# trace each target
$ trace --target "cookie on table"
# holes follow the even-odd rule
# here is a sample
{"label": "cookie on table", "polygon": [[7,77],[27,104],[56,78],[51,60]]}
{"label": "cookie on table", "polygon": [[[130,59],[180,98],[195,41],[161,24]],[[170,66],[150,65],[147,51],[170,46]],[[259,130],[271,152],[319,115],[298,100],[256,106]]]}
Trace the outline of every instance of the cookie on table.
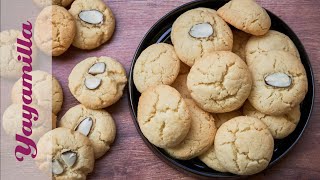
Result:
{"label": "cookie on table", "polygon": [[76,0],[71,6],[69,11],[74,17],[76,21],[76,26],[77,28],[76,35],[72,44],[76,47],[82,49],[88,50],[96,48],[108,41],[112,36],[114,32],[115,28],[115,18],[110,8],[101,0]]}
{"label": "cookie on table", "polygon": [[239,30],[232,30],[233,36],[233,45],[232,52],[238,55],[242,60],[246,61],[246,50],[245,52],[246,45],[251,35]]}
{"label": "cookie on table", "polygon": [[187,79],[187,86],[190,92],[191,96],[201,108],[209,112],[216,113],[220,113],[229,112],[240,108],[248,97],[250,93],[252,82],[250,71],[244,61],[237,55],[229,51],[218,51],[207,55],[200,59],[198,59],[191,69]]}
{"label": "cookie on table", "polygon": [[109,149],[115,138],[116,134],[116,126],[112,117],[107,111],[103,110],[97,110],[87,109],[84,105],[79,104],[69,109],[61,119],[58,126],[71,129],[80,132],[89,138],[94,149],[95,159],[97,159],[104,155]]}
{"label": "cookie on table", "polygon": [[218,13],[220,17],[225,20],[225,21],[238,29],[250,34],[258,36],[263,35],[267,33],[271,26],[271,20],[268,14],[265,9],[263,9],[260,5],[255,2],[255,0],[231,0],[231,1],[227,3],[223,6],[217,10]]}
{"label": "cookie on table", "polygon": [[234,118],[221,125],[217,132],[215,139],[214,147],[216,154],[216,156],[223,167],[229,172],[240,175],[251,175],[259,172],[265,169],[268,165],[270,161],[273,154],[274,142],[273,138],[267,126],[262,122],[258,119],[252,117],[242,116]]}
{"label": "cookie on table", "polygon": [[287,52],[281,51],[270,51],[257,55],[257,61],[253,61],[248,64],[248,66],[252,74],[253,84],[251,92],[249,98],[248,98],[252,106],[259,111],[265,114],[274,115],[279,115],[286,114],[301,103],[305,96],[308,90],[308,82],[306,74],[304,67],[299,59],[295,56]]}
{"label": "cookie on table", "polygon": [[133,72],[133,77],[134,83],[139,92],[143,92],[149,87],[162,84],[169,85],[173,83],[179,73],[180,67],[180,61],[177,56],[174,50],[173,46],[165,43],[160,43],[158,44],[154,44],[145,49],[138,58],[135,64]]}
{"label": "cookie on table", "polygon": [[187,135],[190,129],[191,123],[191,117],[187,106],[185,102],[177,90],[167,85],[159,85],[151,87],[144,91],[140,97],[138,105],[138,112],[137,117],[140,128],[145,137],[153,144],[161,148],[168,148],[176,146],[182,142]]}
{"label": "cookie on table", "polygon": [[198,157],[198,158],[210,168],[220,172],[228,172],[221,164],[217,158],[214,147],[214,145],[212,145],[206,152]]}
{"label": "cookie on table", "polygon": [[283,115],[277,116],[268,115],[260,112],[257,110],[247,101],[243,107],[243,111],[244,115],[254,117],[259,119],[267,125],[269,130],[274,138],[277,139],[282,139],[286,137],[292,133],[295,129],[300,119],[300,115],[301,115],[300,111],[300,107],[299,105],[295,107],[290,111]]}
{"label": "cookie on table", "polygon": [[88,174],[93,171],[95,159],[94,156],[94,151],[90,141],[87,137],[78,132],[65,128],[57,128],[43,135],[37,144],[37,148],[38,152],[36,159],[36,163],[40,170],[52,173],[52,179],[85,179]]}
{"label": "cookie on table", "polygon": [[103,57],[91,57],[84,60],[79,63],[74,67],[69,76],[69,88],[74,97],[82,104],[86,107],[92,109],[100,109],[105,108],[115,103],[122,97],[124,88],[127,82],[126,72],[122,65],[116,60],[109,57],[101,56]]}
{"label": "cookie on table", "polygon": [[35,41],[39,49],[45,53],[54,56],[58,56],[62,54],[69,48],[72,43],[76,33],[76,28],[75,21],[73,17],[64,7],[53,5],[54,6],[49,6],[43,9],[38,16],[35,23],[34,36]]}
{"label": "cookie on table", "polygon": [[[30,73],[31,77],[32,75],[32,103],[45,109],[52,109],[53,114],[58,114],[58,113],[61,109],[63,102],[63,92],[59,82],[58,81],[55,77],[48,73],[43,71],[37,70]],[[23,81],[21,77],[14,85],[12,89],[11,96],[12,102],[14,103],[18,103],[18,104],[22,102],[22,85]]]}
{"label": "cookie on table", "polygon": [[234,111],[223,113],[215,113],[211,115],[213,116],[215,120],[215,124],[218,129],[223,123],[224,123],[233,118],[240,116],[244,115],[243,114],[240,110],[234,110]]}
{"label": "cookie on table", "polygon": [[65,7],[69,6],[74,0],[33,0],[33,1],[37,6],[42,8],[47,6],[56,5],[62,6]]}
{"label": "cookie on table", "polygon": [[191,126],[189,131],[187,135],[183,141],[178,145],[174,147],[169,148],[165,148],[165,151],[171,156],[177,159],[188,160],[194,158],[207,151],[212,145],[214,141],[215,134],[217,129],[216,130],[214,119],[210,113],[204,111],[196,105],[194,101],[190,99],[186,99],[185,101],[190,112],[191,118]]}
{"label": "cookie on table", "polygon": [[192,98],[188,89],[187,84],[187,78],[188,74],[179,74],[175,81],[174,82],[171,86],[177,90],[181,95],[183,98],[190,99]]}
{"label": "cookie on table", "polygon": [[216,51],[232,51],[233,37],[231,30],[227,24],[220,18],[215,10],[206,8],[197,8],[188,11],[184,13],[176,19],[173,25],[171,35],[171,39],[177,54],[181,61],[190,66],[194,64],[196,60],[211,52]]}

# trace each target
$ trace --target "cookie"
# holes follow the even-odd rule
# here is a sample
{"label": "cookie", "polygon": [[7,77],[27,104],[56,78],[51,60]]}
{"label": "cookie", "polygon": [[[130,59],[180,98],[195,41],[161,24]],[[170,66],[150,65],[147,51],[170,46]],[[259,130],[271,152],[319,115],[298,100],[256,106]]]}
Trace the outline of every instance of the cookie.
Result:
{"label": "cookie", "polygon": [[215,120],[215,124],[218,129],[223,123],[224,123],[233,118],[240,116],[244,115],[243,114],[240,110],[237,110],[233,111],[224,113],[220,113],[212,114],[212,116],[213,116]]}
{"label": "cookie", "polygon": [[187,78],[188,74],[182,74],[178,75],[178,76],[174,82],[171,86],[177,90],[181,95],[182,97],[186,99],[190,99],[192,98],[188,89],[187,84]]}
{"label": "cookie", "polygon": [[177,159],[184,160],[188,160],[194,158],[207,151],[212,145],[214,141],[215,134],[217,129],[216,130],[214,119],[211,114],[204,111],[196,105],[194,101],[190,99],[186,99],[185,101],[188,107],[190,113],[191,119],[191,126],[189,131],[187,135],[183,141],[178,145],[174,147],[170,148],[166,148],[165,151],[171,156]]}
{"label": "cookie", "polygon": [[259,119],[268,126],[268,128],[272,135],[275,139],[282,139],[286,137],[292,133],[295,129],[300,119],[300,115],[301,115],[300,111],[300,107],[299,105],[295,107],[290,111],[283,115],[277,116],[273,116],[262,113],[252,107],[252,105],[247,101],[243,107],[243,111],[244,115],[250,116]]}
{"label": "cookie", "polygon": [[47,6],[56,5],[62,6],[65,7],[69,6],[74,0],[33,0],[33,1],[37,6],[42,8]]}
{"label": "cookie", "polygon": [[34,37],[36,44],[40,50],[49,55],[58,56],[62,54],[69,48],[73,41],[76,32],[76,28],[75,21],[71,14],[64,8],[60,6],[54,5],[53,6],[49,6],[43,9],[38,16],[35,23]]}
{"label": "cookie", "polygon": [[259,111],[265,114],[274,115],[280,115],[285,114],[292,110],[294,107],[298,106],[305,96],[308,90],[308,81],[306,75],[305,69],[300,60],[295,56],[287,52],[281,51],[270,51],[265,53],[259,54],[256,58],[260,60],[250,62],[248,65],[252,75],[253,80],[253,84],[251,92],[249,98],[248,98],[252,106]]}
{"label": "cookie", "polygon": [[80,132],[89,138],[94,149],[95,159],[97,159],[104,155],[109,149],[115,138],[116,134],[116,127],[113,119],[107,111],[103,110],[92,110],[87,108],[80,104],[73,107],[69,109],[61,119],[58,126],[71,129]]}
{"label": "cookie", "polygon": [[206,152],[198,157],[198,158],[210,168],[220,172],[228,172],[221,164],[217,158],[216,155],[214,147],[214,145],[212,145]]}
{"label": "cookie", "polygon": [[69,88],[74,97],[82,104],[88,108],[93,109],[100,109],[105,108],[115,103],[122,97],[124,88],[127,82],[126,72],[122,65],[118,61],[111,58],[102,56],[103,57],[91,57],[84,60],[77,64],[73,69],[68,78],[69,82]]}
{"label": "cookie", "polygon": [[228,51],[217,51],[206,56],[198,60],[191,69],[187,79],[187,86],[191,94],[191,96],[201,108],[209,112],[220,113],[229,112],[240,108],[250,94],[252,83],[250,72],[244,61],[240,57],[233,53]]}
{"label": "cookie", "polygon": [[216,134],[214,148],[215,148],[216,156],[223,167],[229,172],[240,175],[251,175],[259,172],[265,169],[268,165],[270,161],[273,154],[274,142],[273,138],[270,132],[265,124],[256,118],[244,116],[240,116],[232,119],[221,125]]}
{"label": "cookie", "polygon": [[76,35],[72,44],[76,47],[82,49],[88,50],[96,48],[108,41],[112,36],[115,29],[115,18],[110,8],[101,0],[76,0],[71,6],[69,11],[74,17],[76,21],[76,26],[77,28]]}
{"label": "cookie", "polygon": [[267,33],[271,26],[271,20],[268,14],[265,9],[264,9],[253,0],[231,0],[223,6],[217,10],[218,13],[220,17],[225,20],[225,21],[238,29],[250,34],[258,36],[263,35]]}
{"label": "cookie", "polygon": [[295,45],[289,37],[282,33],[274,30],[269,30],[268,33],[262,36],[252,36],[249,40],[246,45],[246,54],[248,63],[252,62],[251,61],[258,60],[260,60],[255,57],[262,53],[274,50],[284,51],[290,53],[298,58],[300,58],[299,52],[298,51]]}
{"label": "cookie", "polygon": [[[17,51],[17,42],[16,44],[17,38],[18,38],[22,40],[26,40],[25,39],[22,34],[21,31],[12,29],[13,30],[8,30],[0,32],[0,55],[1,61],[0,65],[1,69],[1,77],[10,78],[17,78],[21,77],[22,73],[23,61],[18,61],[17,57],[19,56],[18,52]],[[36,62],[37,50],[35,45],[31,46],[32,50],[32,62],[34,66]]]}
{"label": "cookie", "polygon": [[[53,114],[57,114],[61,109],[63,101],[63,92],[61,87],[60,84],[57,79],[50,74],[46,72],[37,70],[38,71],[33,71],[29,74],[32,76],[32,103],[37,105],[45,109],[52,109]],[[23,81],[21,77],[14,85],[12,89],[11,96],[12,102],[14,103],[18,103],[18,104],[22,102],[22,83],[25,82],[29,82],[27,81]],[[52,94],[51,96],[49,95]]]}
{"label": "cookie", "polygon": [[140,129],[146,138],[153,144],[161,148],[168,148],[176,146],[182,142],[187,135],[189,131],[191,124],[191,119],[188,108],[185,102],[177,90],[167,85],[157,85],[149,88],[143,92],[139,99],[138,108],[138,112],[137,117]]}
{"label": "cookie", "polygon": [[[38,106],[34,105],[33,104],[32,108],[36,109],[38,113],[38,116],[34,114],[32,114],[32,118],[33,117],[32,122],[32,133],[30,137],[30,138],[34,140],[38,140],[42,135],[51,130],[55,128],[56,128],[56,124],[57,116],[50,111],[52,110],[46,110]],[[4,111],[2,121],[2,126],[4,130],[9,136],[14,137],[15,137],[17,132],[21,132],[22,128],[22,121],[29,121],[22,118],[22,113],[23,113],[21,104],[12,104]],[[35,121],[33,120],[35,117],[39,118]]]}
{"label": "cookie", "polygon": [[233,45],[232,52],[238,55],[242,60],[246,61],[246,50],[245,52],[246,45],[251,35],[246,33],[242,31],[236,30],[232,30],[233,36]]}
{"label": "cookie", "polygon": [[52,173],[52,179],[85,179],[88,174],[93,171],[95,159],[94,158],[94,152],[93,148],[89,139],[80,133],[66,128],[57,128],[43,135],[37,144],[38,153],[36,157],[36,163],[40,170]]}
{"label": "cookie", "polygon": [[227,24],[220,18],[215,10],[206,8],[197,8],[188,11],[179,16],[174,23],[172,28],[171,37],[172,42],[174,46],[176,52],[181,61],[190,66],[194,64],[196,60],[211,52],[216,51],[230,51],[232,48],[233,40],[233,36],[231,30]]}
{"label": "cookie", "polygon": [[145,49],[138,58],[135,64],[133,72],[133,77],[134,83],[139,92],[143,92],[149,87],[162,84],[169,85],[173,83],[179,73],[180,67],[180,61],[177,56],[174,50],[173,46],[165,43],[160,43],[158,44],[154,44]]}

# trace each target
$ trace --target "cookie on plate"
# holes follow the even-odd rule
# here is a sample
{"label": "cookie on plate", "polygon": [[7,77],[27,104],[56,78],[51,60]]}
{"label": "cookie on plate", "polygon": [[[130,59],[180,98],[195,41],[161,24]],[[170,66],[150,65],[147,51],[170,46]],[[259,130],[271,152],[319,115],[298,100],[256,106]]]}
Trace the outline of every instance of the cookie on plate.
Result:
{"label": "cookie on plate", "polygon": [[175,81],[174,82],[171,86],[175,88],[181,95],[183,98],[190,99],[192,98],[188,89],[187,84],[187,78],[188,74],[179,74]]}
{"label": "cookie on plate", "polygon": [[94,158],[94,152],[93,148],[89,139],[80,133],[66,128],[57,128],[43,135],[37,144],[38,153],[36,157],[36,163],[40,170],[52,173],[52,179],[85,179],[88,174],[93,171],[95,159]]}
{"label": "cookie on plate", "polygon": [[214,145],[212,145],[207,151],[198,157],[198,158],[210,168],[220,172],[228,172],[221,164],[217,158],[214,147]]}
{"label": "cookie on plate", "polygon": [[187,85],[192,97],[201,108],[209,112],[220,113],[229,112],[240,108],[250,94],[252,83],[250,72],[246,64],[240,57],[233,53],[228,51],[218,51],[207,55],[197,61],[191,69],[187,79]]}
{"label": "cookie on plate", "polygon": [[188,108],[185,102],[177,90],[167,85],[157,85],[149,88],[141,94],[138,105],[138,110],[137,119],[141,130],[145,137],[153,144],[159,147],[164,148],[168,148],[176,146],[182,142],[187,135],[189,131],[191,124],[191,119]]}
{"label": "cookie on plate", "polygon": [[97,159],[104,155],[109,149],[115,138],[116,134],[116,127],[113,119],[107,111],[103,110],[97,110],[87,109],[84,105],[79,104],[69,109],[61,119],[58,126],[71,129],[80,132],[89,138],[94,149],[95,159]]}
{"label": "cookie on plate", "polygon": [[290,111],[283,115],[277,116],[268,115],[260,112],[257,110],[247,101],[243,107],[243,114],[249,116],[254,117],[259,119],[268,126],[268,128],[272,135],[275,139],[282,139],[286,137],[292,133],[295,129],[300,119],[300,115],[301,115],[300,111],[300,107],[299,105],[295,107]]}
{"label": "cookie on plate", "polygon": [[191,118],[191,126],[189,131],[187,135],[183,141],[178,145],[174,147],[169,148],[165,148],[165,151],[171,156],[177,159],[186,160],[194,158],[207,151],[212,145],[214,141],[215,134],[217,129],[216,130],[214,119],[210,113],[204,111],[196,105],[194,101],[190,99],[186,99],[185,101],[187,105],[190,112]]}
{"label": "cookie on plate", "polygon": [[75,21],[73,17],[64,7],[53,5],[54,6],[49,6],[43,9],[38,16],[35,23],[34,36],[35,41],[39,49],[45,53],[49,55],[58,56],[62,54],[69,48],[72,43],[75,36],[76,30]]}
{"label": "cookie on plate", "polygon": [[[58,113],[61,109],[63,101],[63,92],[59,82],[58,81],[55,77],[48,73],[43,71],[35,70],[37,71],[33,71],[29,74],[32,76],[32,103],[45,109],[52,109],[53,114],[58,114]],[[23,90],[22,84],[23,82],[27,82],[29,81],[24,81],[21,77],[14,85],[12,89],[11,96],[12,102],[18,104],[22,102],[22,88]]]}
{"label": "cookie on plate", "polygon": [[173,46],[165,43],[161,43],[157,44],[154,44],[145,49],[141,54],[137,60],[134,67],[133,73],[133,77],[134,83],[139,92],[143,92],[149,87],[162,84],[169,85],[173,83],[179,73],[180,67],[180,61],[177,56],[174,50]]}
{"label": "cookie on plate", "polygon": [[65,7],[69,6],[74,0],[33,0],[33,1],[37,6],[42,8],[48,6],[53,5],[57,5]]}
{"label": "cookie on plate", "polygon": [[246,50],[245,52],[246,45],[251,35],[239,30],[232,30],[233,36],[233,45],[232,52],[238,55],[242,60],[246,61]]}
{"label": "cookie on plate", "polygon": [[233,42],[233,36],[231,30],[227,24],[220,18],[215,10],[206,8],[197,8],[188,11],[179,16],[174,23],[172,29],[171,35],[171,39],[177,54],[181,61],[190,66],[194,64],[196,60],[211,52],[216,51],[231,51]]}
{"label": "cookie on plate", "polygon": [[273,152],[274,145],[274,141],[272,136],[266,125],[258,119],[252,117],[242,116],[234,118],[221,125],[217,132],[215,139],[214,147],[216,154],[216,156],[223,167],[228,171],[235,174],[242,175],[251,175],[259,172],[265,169],[268,165],[271,159]]}
{"label": "cookie on plate", "polygon": [[73,69],[68,78],[69,82],[69,88],[74,97],[82,104],[88,108],[93,109],[101,109],[109,106],[115,103],[122,97],[124,88],[127,82],[126,72],[122,65],[118,61],[111,58],[102,56],[103,57],[91,57],[84,60],[77,64]]}
{"label": "cookie on plate", "polygon": [[287,52],[281,51],[270,51],[257,55],[257,60],[250,62],[248,65],[252,75],[253,80],[253,84],[251,92],[249,98],[248,98],[252,106],[259,111],[265,114],[274,115],[281,115],[287,113],[300,104],[300,103],[304,98],[308,90],[308,82],[306,74],[304,67],[299,59],[295,56]]}
{"label": "cookie on plate", "polygon": [[233,118],[240,116],[244,115],[243,114],[240,110],[234,110],[234,111],[223,113],[215,113],[211,115],[213,116],[215,120],[215,124],[218,129],[223,123],[224,123]]}
{"label": "cookie on plate", "polygon": [[71,6],[69,11],[74,17],[76,21],[76,26],[77,28],[76,35],[72,44],[76,47],[82,49],[90,50],[98,47],[108,41],[112,36],[115,29],[115,18],[110,8],[101,0],[76,0]]}
{"label": "cookie on plate", "polygon": [[217,10],[218,14],[227,22],[238,29],[253,35],[260,36],[258,35],[263,35],[267,33],[271,26],[271,20],[268,14],[265,9],[263,9],[260,5],[255,2],[255,0],[231,0],[231,1],[227,3],[223,6]]}

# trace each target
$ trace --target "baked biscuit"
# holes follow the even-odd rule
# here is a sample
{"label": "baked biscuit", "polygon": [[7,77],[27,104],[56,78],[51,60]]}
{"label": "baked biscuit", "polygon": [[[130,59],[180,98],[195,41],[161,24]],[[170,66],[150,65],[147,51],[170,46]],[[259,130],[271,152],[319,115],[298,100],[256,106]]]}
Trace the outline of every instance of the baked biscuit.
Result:
{"label": "baked biscuit", "polygon": [[214,147],[214,145],[212,145],[205,153],[199,156],[199,159],[204,163],[210,168],[220,172],[228,172],[221,164],[217,158],[216,155]]}
{"label": "baked biscuit", "polygon": [[223,113],[216,113],[211,115],[213,116],[215,120],[215,124],[218,129],[223,123],[224,123],[233,118],[240,116],[244,115],[243,114],[240,110],[234,110],[234,111]]}
{"label": "baked biscuit", "polygon": [[236,30],[232,30],[233,36],[233,45],[232,52],[238,55],[242,60],[246,61],[246,50],[245,52],[246,45],[251,35],[246,33],[242,31]]}
{"label": "baked biscuit", "polygon": [[33,1],[37,6],[42,8],[48,6],[53,5],[57,5],[65,7],[69,6],[74,0],[33,0]]}
{"label": "baked biscuit", "polygon": [[206,8],[197,8],[188,11],[179,16],[174,23],[172,29],[171,35],[171,39],[177,54],[181,61],[190,66],[194,64],[196,60],[211,52],[216,51],[231,51],[233,42],[233,36],[231,30],[227,24],[220,18],[215,10]]}
{"label": "baked biscuit", "polygon": [[187,78],[188,74],[179,74],[175,81],[174,82],[171,86],[177,90],[181,95],[183,98],[188,99],[192,99],[192,98],[188,89],[187,84]]}

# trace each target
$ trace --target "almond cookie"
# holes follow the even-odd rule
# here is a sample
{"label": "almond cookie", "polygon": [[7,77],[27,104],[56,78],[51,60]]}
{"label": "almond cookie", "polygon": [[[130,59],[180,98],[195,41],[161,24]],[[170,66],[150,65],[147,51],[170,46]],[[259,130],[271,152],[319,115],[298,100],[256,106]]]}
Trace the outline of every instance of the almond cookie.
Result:
{"label": "almond cookie", "polygon": [[78,132],[65,128],[57,128],[47,133],[42,137],[40,139],[37,145],[38,153],[36,159],[36,163],[40,170],[52,173],[52,180],[61,179],[74,179],[72,180],[81,179],[85,179],[88,174],[93,171],[95,159],[94,158],[94,151],[90,141],[87,137]]}
{"label": "almond cookie", "polygon": [[115,103],[122,97],[124,88],[127,82],[126,72],[122,65],[117,61],[109,57],[91,57],[84,60],[77,64],[73,69],[68,78],[69,82],[69,88],[74,97],[82,104],[88,108],[93,109],[100,109],[105,108]]}
{"label": "almond cookie", "polygon": [[64,8],[60,6],[54,5],[53,6],[49,6],[43,9],[38,16],[35,23],[35,41],[39,49],[49,55],[58,56],[64,53],[70,46],[75,36],[76,30],[75,21],[71,14]]}
{"label": "almond cookie", "polygon": [[228,171],[235,174],[242,175],[251,175],[259,172],[265,169],[268,165],[270,161],[273,154],[274,142],[273,138],[270,132],[265,124],[256,118],[244,116],[240,116],[232,119],[221,125],[216,134],[214,146],[217,158],[223,167]]}
{"label": "almond cookie", "polygon": [[76,0],[71,6],[69,11],[74,17],[76,21],[76,25],[77,29],[76,35],[72,44],[76,47],[82,49],[90,50],[98,47],[108,41],[112,36],[115,29],[115,18],[110,8],[101,0]]}
{"label": "almond cookie", "polygon": [[268,126],[268,128],[272,135],[275,139],[282,139],[286,137],[294,131],[300,119],[300,115],[301,115],[300,111],[300,107],[299,105],[295,107],[290,111],[284,115],[276,116],[267,115],[258,111],[247,101],[244,106],[243,109],[243,114],[249,116],[254,117],[259,119]]}
{"label": "almond cookie", "polygon": [[218,129],[223,123],[224,123],[233,118],[240,116],[244,115],[243,114],[240,110],[237,110],[233,111],[224,113],[220,113],[212,114],[212,116],[213,116],[215,120],[215,124]]}
{"label": "almond cookie", "polygon": [[242,60],[246,61],[246,50],[245,52],[246,45],[251,35],[246,33],[242,31],[236,30],[232,30],[233,36],[233,47],[232,52],[238,55]]}
{"label": "almond cookie", "polygon": [[194,101],[190,99],[186,99],[185,101],[187,105],[190,112],[191,120],[191,126],[189,131],[187,135],[183,141],[178,145],[174,147],[170,148],[166,148],[165,151],[171,156],[177,159],[186,160],[194,158],[207,151],[209,147],[211,147],[214,141],[216,130],[214,119],[211,114],[204,111],[196,105]]}
{"label": "almond cookie", "polygon": [[191,69],[187,79],[187,85],[192,97],[201,108],[209,112],[220,113],[229,112],[240,108],[250,94],[252,83],[250,72],[244,61],[234,53],[227,51],[217,51],[206,56],[198,60]]}
{"label": "almond cookie", "polygon": [[77,131],[81,133],[89,138],[94,149],[95,159],[97,159],[104,155],[109,149],[115,138],[116,134],[116,127],[113,119],[107,111],[103,110],[92,110],[87,108],[80,104],[69,109],[66,113],[61,119],[58,126],[71,129]]}
{"label": "almond cookie", "polygon": [[265,9],[264,9],[253,0],[231,0],[231,1],[227,3],[223,6],[217,10],[218,14],[227,22],[238,29],[253,35],[260,36],[258,35],[263,35],[267,33],[271,26],[271,20],[268,14]]}
{"label": "almond cookie", "polygon": [[191,124],[191,119],[188,108],[185,102],[177,90],[167,85],[159,85],[151,87],[144,91],[140,97],[138,105],[138,112],[137,117],[140,128],[145,137],[154,145],[163,148],[168,148],[176,146],[182,142],[187,135],[189,131]]}
{"label": "almond cookie", "polygon": [[56,5],[62,6],[65,7],[69,6],[74,0],[33,0],[33,1],[37,6],[42,8],[47,6]]}
{"label": "almond cookie", "polygon": [[257,55],[258,61],[253,61],[248,64],[250,70],[252,75],[253,80],[253,84],[251,92],[249,98],[248,98],[252,106],[259,111],[265,114],[272,115],[280,115],[285,114],[292,110],[294,107],[298,106],[305,96],[308,90],[308,81],[306,75],[305,69],[300,60],[295,56],[287,52],[281,51],[271,51]]}
{"label": "almond cookie", "polygon": [[180,67],[180,61],[177,56],[174,50],[173,46],[165,43],[161,43],[157,44],[154,44],[145,49],[141,54],[137,60],[134,67],[133,73],[133,77],[134,83],[139,92],[143,92],[149,87],[162,84],[169,85],[173,83],[179,73]]}
{"label": "almond cookie", "polygon": [[192,98],[188,89],[187,84],[187,78],[188,74],[179,74],[175,81],[174,82],[171,86],[177,90],[181,95],[182,97],[186,99],[190,99]]}
{"label": "almond cookie", "polygon": [[[57,79],[50,74],[46,72],[37,70],[38,71],[33,71],[29,74],[32,76],[32,98],[33,102],[32,103],[46,109],[52,109],[53,114],[57,114],[61,109],[63,101],[63,92],[61,87],[60,84]],[[12,102],[14,103],[18,103],[18,104],[22,102],[22,85],[23,81],[21,77],[14,85],[12,89],[11,96]]]}
{"label": "almond cookie", "polygon": [[204,55],[214,51],[223,51],[221,50],[229,51],[232,49],[233,37],[231,30],[227,24],[220,18],[215,10],[206,8],[197,8],[188,11],[179,16],[174,23],[172,29],[171,35],[171,39],[177,54],[181,61],[182,61],[191,67],[197,59],[203,57]]}

